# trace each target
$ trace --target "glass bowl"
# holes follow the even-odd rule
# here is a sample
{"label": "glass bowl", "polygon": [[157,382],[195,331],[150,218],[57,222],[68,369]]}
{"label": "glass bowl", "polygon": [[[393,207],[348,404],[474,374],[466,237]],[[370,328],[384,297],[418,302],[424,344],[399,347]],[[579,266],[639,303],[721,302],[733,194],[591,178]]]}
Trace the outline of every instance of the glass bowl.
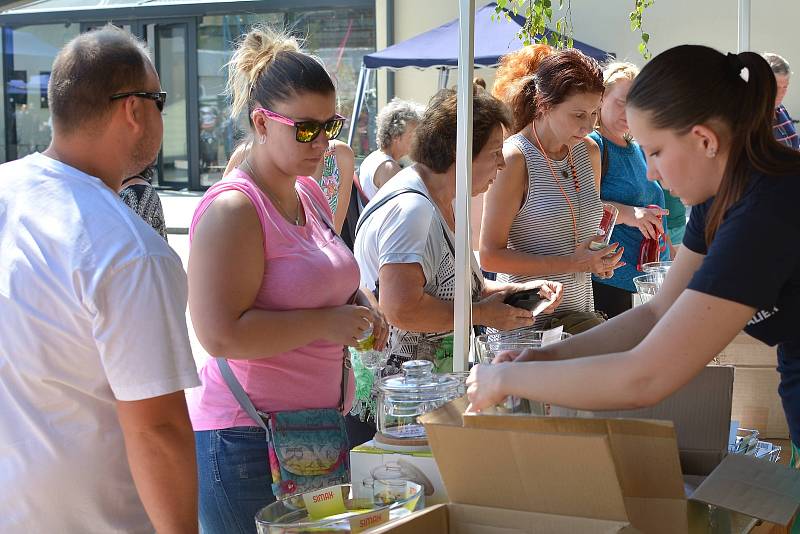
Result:
{"label": "glass bowl", "polygon": [[[544,331],[526,328],[516,330],[483,334],[476,337],[475,346],[478,363],[491,363],[499,353],[507,351],[520,351],[528,349],[541,347]],[[561,340],[568,339],[572,335],[565,332],[561,334]]]}
{"label": "glass bowl", "polygon": [[343,512],[318,519],[311,519],[302,494],[283,500],[277,501],[261,509],[255,516],[257,534],[272,534],[337,533],[363,530],[364,523],[370,523],[374,526],[386,521],[401,518],[423,508],[425,504],[424,490],[420,485],[410,481],[376,480],[371,487],[365,487],[355,491],[351,483],[326,488],[334,492],[340,492],[344,506]]}
{"label": "glass bowl", "polygon": [[641,299],[642,303],[648,302],[654,296],[657,294],[666,276],[666,271],[651,271],[641,275],[637,276],[633,278],[634,284]]}
{"label": "glass bowl", "polygon": [[459,391],[463,387],[459,378],[449,374],[433,374],[433,363],[427,360],[411,360],[402,364],[403,374],[386,377],[378,385],[378,405],[377,428],[380,434],[391,439],[421,440],[426,438],[424,427],[418,420],[419,416],[437,409],[446,403],[460,396]]}
{"label": "glass bowl", "polygon": [[653,272],[661,271],[665,272],[669,270],[673,263],[672,261],[660,261],[658,262],[649,262],[642,265],[642,272],[646,273]]}
{"label": "glass bowl", "polygon": [[[516,330],[483,334],[475,338],[475,350],[477,363],[486,364],[491,364],[495,357],[499,354],[506,351],[522,351],[527,349],[538,348],[542,346],[542,339],[545,331],[525,328]],[[502,404],[497,407],[501,413],[515,413],[539,415],[545,415],[547,411],[544,403],[510,396]],[[563,331],[560,340],[568,339],[572,335]]]}

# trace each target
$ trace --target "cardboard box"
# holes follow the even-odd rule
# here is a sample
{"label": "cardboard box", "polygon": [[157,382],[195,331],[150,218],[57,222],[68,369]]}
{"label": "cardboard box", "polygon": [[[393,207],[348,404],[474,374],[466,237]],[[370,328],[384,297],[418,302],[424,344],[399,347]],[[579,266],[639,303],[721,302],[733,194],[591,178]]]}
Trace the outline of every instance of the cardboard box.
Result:
{"label": "cardboard box", "polygon": [[720,365],[730,365],[738,367],[763,367],[775,369],[777,365],[777,351],[776,347],[771,347],[741,331],[734,339],[716,358],[716,362]]}
{"label": "cardboard box", "polygon": [[[595,419],[463,414],[467,402],[461,398],[422,418],[450,499],[449,505],[419,512],[403,520],[376,529],[375,533],[481,534],[603,532],[633,532],[658,533],[708,532],[708,518],[701,513],[709,507],[691,503],[685,497],[674,426],[670,422],[623,419]],[[727,457],[694,493],[693,500],[783,525],[788,524],[800,505],[800,472],[738,454]]]}
{"label": "cardboard box", "polygon": [[732,409],[732,419],[739,421],[742,428],[755,429],[759,431],[761,439],[789,439],[789,429],[782,403],[777,391],[780,378],[775,368],[736,368]]}
{"label": "cardboard box", "polygon": [[706,368],[690,382],[662,402],[652,407],[637,410],[589,412],[579,411],[578,416],[586,417],[650,419],[672,421],[675,428],[682,472],[686,475],[705,476],[712,472],[727,454],[730,430],[732,397],[734,388],[734,368],[730,367],[711,366]]}
{"label": "cardboard box", "polygon": [[718,364],[735,366],[735,374],[732,407],[732,418],[740,422],[741,428],[757,429],[764,439],[789,439],[789,432],[781,400],[778,394],[779,375],[776,370],[777,362],[776,348],[769,346],[741,332],[716,358]]}
{"label": "cardboard box", "polygon": [[425,501],[427,506],[448,502],[447,494],[438,468],[431,451],[403,453],[386,450],[376,446],[373,440],[352,449],[350,455],[351,477],[353,485],[368,483],[376,478],[390,478],[394,475],[421,484],[425,489]]}

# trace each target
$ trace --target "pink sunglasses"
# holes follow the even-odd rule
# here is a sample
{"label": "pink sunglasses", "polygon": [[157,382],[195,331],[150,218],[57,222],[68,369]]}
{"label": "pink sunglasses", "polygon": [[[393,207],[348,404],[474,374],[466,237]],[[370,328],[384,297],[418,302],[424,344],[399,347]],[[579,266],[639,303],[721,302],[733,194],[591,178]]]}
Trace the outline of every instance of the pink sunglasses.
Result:
{"label": "pink sunglasses", "polygon": [[295,140],[301,143],[309,143],[315,140],[323,130],[330,141],[339,137],[342,130],[346,118],[338,114],[324,123],[311,120],[298,122],[279,114],[264,108],[255,108],[252,113],[262,112],[268,118],[287,125],[295,127]]}

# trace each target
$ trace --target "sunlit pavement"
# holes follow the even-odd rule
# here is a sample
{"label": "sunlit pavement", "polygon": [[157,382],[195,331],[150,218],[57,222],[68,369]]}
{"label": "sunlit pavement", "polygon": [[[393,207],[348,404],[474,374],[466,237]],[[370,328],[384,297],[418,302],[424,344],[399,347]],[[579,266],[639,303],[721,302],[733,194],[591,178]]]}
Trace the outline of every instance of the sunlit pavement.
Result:
{"label": "sunlit pavement", "polygon": [[[158,191],[164,209],[166,224],[168,231],[169,245],[178,253],[182,260],[185,270],[187,266],[189,253],[189,242],[188,229],[195,209],[201,198],[202,193],[196,192],[186,192]],[[187,309],[186,317],[193,354],[198,367],[209,356],[198,341],[191,323],[190,317]]]}

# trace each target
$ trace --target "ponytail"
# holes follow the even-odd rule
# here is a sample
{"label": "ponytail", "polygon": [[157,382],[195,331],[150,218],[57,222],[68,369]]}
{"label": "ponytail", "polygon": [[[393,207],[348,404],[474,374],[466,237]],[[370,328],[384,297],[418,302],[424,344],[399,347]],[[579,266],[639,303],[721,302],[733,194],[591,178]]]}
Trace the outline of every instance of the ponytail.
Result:
{"label": "ponytail", "polygon": [[260,25],[254,27],[240,40],[232,57],[227,65],[228,71],[227,93],[231,99],[231,114],[234,118],[245,112],[250,115],[255,107],[262,106],[272,108],[276,102],[284,101],[301,92],[324,93],[336,92],[332,80],[319,59],[303,52],[297,39],[284,32],[275,30],[266,25]]}
{"label": "ponytail", "polygon": [[513,115],[513,132],[518,132],[533,121],[536,116],[536,95],[537,91],[535,75],[529,75],[513,82],[508,88],[507,94],[509,95],[506,103],[511,110]]}
{"label": "ponytail", "polygon": [[776,141],[773,134],[774,104],[777,87],[775,78],[769,65],[760,55],[752,52],[745,52],[737,55],[728,54],[730,69],[739,79],[731,79],[735,83],[744,85],[743,98],[739,101],[738,116],[732,126],[730,154],[719,190],[707,216],[705,235],[707,246],[711,243],[729,208],[742,197],[753,171],[771,175],[785,175],[799,172],[800,159],[794,151]]}
{"label": "ponytail", "polygon": [[496,97],[508,104],[514,114],[514,133],[519,132],[544,112],[552,107],[561,103],[575,93],[603,93],[603,78],[601,69],[597,61],[574,49],[569,49],[556,52],[547,44],[526,47],[503,57],[494,86],[493,93]]}
{"label": "ponytail", "polygon": [[705,237],[707,245],[711,243],[728,210],[741,198],[754,171],[772,176],[796,175],[800,170],[800,154],[776,141],[772,130],[776,89],[775,79],[767,62],[760,55],[750,52],[724,55],[711,48],[698,45],[682,45],[665,51],[649,62],[635,80],[627,98],[627,105],[650,114],[651,124],[658,129],[670,129],[682,134],[687,133],[693,126],[715,120],[721,121],[730,135],[730,150],[720,186],[707,216]]}
{"label": "ponytail", "polygon": [[541,64],[542,60],[554,52],[553,48],[545,44],[527,46],[503,56],[500,61],[492,91],[493,96],[507,103],[514,96],[508,93],[521,78],[535,74]]}

